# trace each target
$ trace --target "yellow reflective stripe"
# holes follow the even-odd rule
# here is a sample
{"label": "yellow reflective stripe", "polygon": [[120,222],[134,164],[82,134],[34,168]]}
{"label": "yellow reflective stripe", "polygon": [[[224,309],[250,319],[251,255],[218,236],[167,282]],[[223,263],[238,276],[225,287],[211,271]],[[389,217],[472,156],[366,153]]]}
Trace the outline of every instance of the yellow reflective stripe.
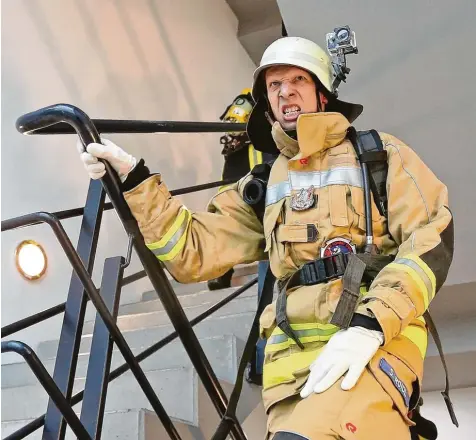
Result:
{"label": "yellow reflective stripe", "polygon": [[294,353],[290,356],[287,356],[264,364],[263,369],[263,390],[279,384],[295,380],[295,377],[292,373],[296,371],[301,370],[307,367],[316,359],[318,352],[322,350],[322,346],[318,349],[306,350]]}
{"label": "yellow reflective stripe", "polygon": [[187,234],[186,234],[188,226],[191,221],[191,213],[183,206],[181,210],[172,225],[159,242],[148,244],[147,246],[156,256],[161,261],[168,261],[174,258],[183,248],[186,240]]}
{"label": "yellow reflective stripe", "polygon": [[262,152],[255,149],[256,157],[256,163],[259,164],[263,163],[263,161]]}
{"label": "yellow reflective stripe", "polygon": [[250,170],[251,170],[257,165],[263,163],[262,153],[254,148],[252,144],[251,145],[250,143],[248,152],[249,156],[249,162]]}
{"label": "yellow reflective stripe", "polygon": [[421,354],[423,359],[425,358],[428,342],[428,338],[426,329],[421,327],[409,324],[401,333],[401,335],[406,337],[417,346]]}
{"label": "yellow reflective stripe", "polygon": [[225,190],[228,189],[234,185],[232,184],[227,184],[229,185],[220,186],[218,190],[217,194],[219,194]]}
{"label": "yellow reflective stripe", "polygon": [[[303,344],[311,342],[326,342],[340,329],[336,326],[331,324],[307,323],[302,323],[298,324],[290,324],[292,329],[295,331],[300,340]],[[265,352],[274,352],[288,348],[292,345],[296,345],[295,341],[287,336],[280,328],[276,327],[267,341]]]}
{"label": "yellow reflective stripe", "polygon": [[397,259],[395,261],[387,265],[386,268],[393,269],[400,271],[402,270],[408,274],[417,285],[423,296],[424,306],[425,310],[428,308],[430,299],[431,292],[429,291],[427,286],[422,279],[419,273],[411,266],[404,263],[397,263]]}
{"label": "yellow reflective stripe", "polygon": [[251,143],[249,146],[249,152],[248,150],[249,158],[249,162],[250,170],[252,170],[256,164],[255,162],[254,151],[255,151],[253,146]]}
{"label": "yellow reflective stripe", "polygon": [[424,273],[431,286],[430,290],[431,294],[431,299],[435,296],[436,290],[436,278],[433,272],[427,264],[418,256],[414,254],[410,254],[405,256],[405,260],[406,259],[413,261]]}

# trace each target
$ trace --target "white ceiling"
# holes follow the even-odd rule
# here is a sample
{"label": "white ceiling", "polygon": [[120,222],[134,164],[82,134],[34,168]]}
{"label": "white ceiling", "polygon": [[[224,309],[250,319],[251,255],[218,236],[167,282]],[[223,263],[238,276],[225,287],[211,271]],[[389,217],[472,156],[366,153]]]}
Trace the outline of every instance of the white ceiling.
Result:
{"label": "white ceiling", "polygon": [[282,19],[276,0],[226,0],[228,4],[235,14],[239,21],[238,36],[243,46],[250,56],[253,61],[258,64],[264,49],[275,40],[281,36],[282,27],[281,29]]}

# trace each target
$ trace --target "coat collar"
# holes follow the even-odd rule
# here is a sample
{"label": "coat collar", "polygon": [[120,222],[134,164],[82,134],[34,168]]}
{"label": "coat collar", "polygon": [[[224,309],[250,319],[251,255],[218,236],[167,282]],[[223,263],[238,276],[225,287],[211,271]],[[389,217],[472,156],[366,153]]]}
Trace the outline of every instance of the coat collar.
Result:
{"label": "coat collar", "polygon": [[297,136],[298,140],[291,138],[282,128],[278,122],[275,122],[272,127],[272,136],[277,146],[281,153],[290,159],[299,154],[296,159],[303,157],[308,157],[316,153],[324,151],[341,143],[345,138],[350,124],[346,118],[340,113],[322,112],[324,113],[310,113],[300,115],[297,121]]}

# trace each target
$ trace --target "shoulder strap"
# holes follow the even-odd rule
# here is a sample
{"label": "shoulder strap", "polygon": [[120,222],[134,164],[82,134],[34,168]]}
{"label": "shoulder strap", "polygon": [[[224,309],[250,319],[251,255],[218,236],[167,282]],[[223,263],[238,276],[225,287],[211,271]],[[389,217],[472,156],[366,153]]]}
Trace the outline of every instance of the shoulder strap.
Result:
{"label": "shoulder strap", "polygon": [[374,200],[381,215],[387,218],[387,194],[386,185],[388,170],[387,155],[380,137],[376,130],[369,130],[365,131],[356,131],[363,151],[362,155],[356,152],[360,163],[367,163],[370,172],[369,181]]}

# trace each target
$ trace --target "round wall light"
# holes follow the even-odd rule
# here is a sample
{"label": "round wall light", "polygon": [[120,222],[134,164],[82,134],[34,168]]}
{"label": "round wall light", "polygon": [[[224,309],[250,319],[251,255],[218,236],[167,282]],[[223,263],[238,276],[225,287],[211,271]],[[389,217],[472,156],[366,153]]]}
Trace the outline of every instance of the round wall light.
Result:
{"label": "round wall light", "polygon": [[18,245],[15,252],[15,261],[17,269],[23,277],[29,280],[36,280],[41,278],[45,274],[47,267],[47,256],[42,246],[34,240],[25,240]]}

